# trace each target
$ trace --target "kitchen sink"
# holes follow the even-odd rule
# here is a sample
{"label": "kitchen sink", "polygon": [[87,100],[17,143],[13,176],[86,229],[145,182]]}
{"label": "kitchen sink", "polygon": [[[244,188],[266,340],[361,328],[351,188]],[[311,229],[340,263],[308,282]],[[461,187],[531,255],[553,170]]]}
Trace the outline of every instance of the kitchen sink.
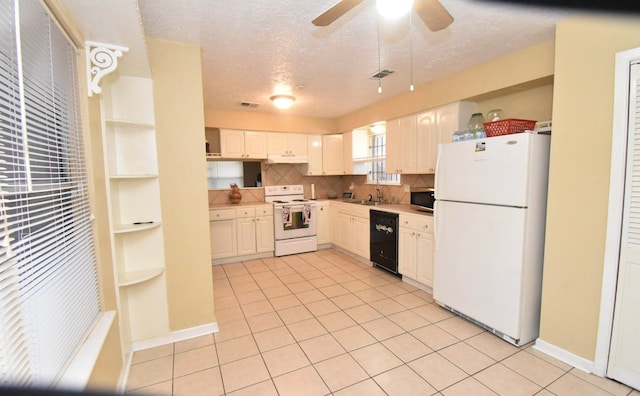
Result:
{"label": "kitchen sink", "polygon": [[368,206],[372,206],[379,205],[379,202],[374,201],[360,200],[347,200],[344,202],[350,203]]}

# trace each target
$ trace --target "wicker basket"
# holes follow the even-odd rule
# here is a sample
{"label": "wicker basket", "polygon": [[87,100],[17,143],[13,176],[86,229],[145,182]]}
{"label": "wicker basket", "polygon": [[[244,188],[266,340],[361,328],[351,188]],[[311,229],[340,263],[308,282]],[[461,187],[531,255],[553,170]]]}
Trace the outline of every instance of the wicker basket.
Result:
{"label": "wicker basket", "polygon": [[524,132],[526,130],[533,130],[537,121],[518,119],[505,119],[497,121],[484,123],[484,125],[487,137],[492,137],[505,135]]}

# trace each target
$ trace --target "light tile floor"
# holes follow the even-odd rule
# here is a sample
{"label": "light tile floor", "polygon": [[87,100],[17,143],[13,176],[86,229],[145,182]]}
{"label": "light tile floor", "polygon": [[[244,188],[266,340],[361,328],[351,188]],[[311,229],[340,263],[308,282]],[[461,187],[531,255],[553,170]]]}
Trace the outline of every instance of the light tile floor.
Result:
{"label": "light tile floor", "polygon": [[627,395],[640,396],[640,392],[615,382],[584,373],[529,347],[518,348],[437,306],[430,295],[377,268],[370,267],[333,248],[312,253],[212,266],[216,315],[220,332],[135,353],[126,389],[130,393],[165,395],[403,395],[610,395]]}

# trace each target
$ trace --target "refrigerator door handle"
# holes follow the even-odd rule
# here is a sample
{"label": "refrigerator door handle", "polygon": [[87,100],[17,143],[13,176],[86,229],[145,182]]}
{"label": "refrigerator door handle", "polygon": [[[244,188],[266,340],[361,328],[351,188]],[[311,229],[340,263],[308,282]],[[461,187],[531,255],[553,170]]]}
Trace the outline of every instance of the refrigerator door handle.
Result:
{"label": "refrigerator door handle", "polygon": [[441,156],[441,144],[438,144],[438,154],[436,162],[434,181],[435,191],[434,196],[437,200],[438,188],[439,187],[438,180],[439,178],[438,173],[440,173],[440,166],[441,160],[440,162]]}
{"label": "refrigerator door handle", "polygon": [[438,251],[438,243],[439,239],[438,234],[439,227],[438,226],[438,217],[439,217],[438,213],[436,209],[438,205],[438,201],[437,199],[434,203],[434,241],[435,251]]}

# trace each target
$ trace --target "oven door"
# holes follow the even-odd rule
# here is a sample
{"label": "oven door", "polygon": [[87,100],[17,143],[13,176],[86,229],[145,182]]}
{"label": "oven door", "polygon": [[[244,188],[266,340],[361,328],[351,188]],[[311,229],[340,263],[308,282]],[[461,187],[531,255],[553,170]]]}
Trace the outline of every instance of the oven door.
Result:
{"label": "oven door", "polygon": [[312,236],[316,236],[316,209],[315,205],[307,205],[301,204],[299,205],[294,205],[278,206],[274,207],[274,221],[275,239],[280,240],[304,237]]}

